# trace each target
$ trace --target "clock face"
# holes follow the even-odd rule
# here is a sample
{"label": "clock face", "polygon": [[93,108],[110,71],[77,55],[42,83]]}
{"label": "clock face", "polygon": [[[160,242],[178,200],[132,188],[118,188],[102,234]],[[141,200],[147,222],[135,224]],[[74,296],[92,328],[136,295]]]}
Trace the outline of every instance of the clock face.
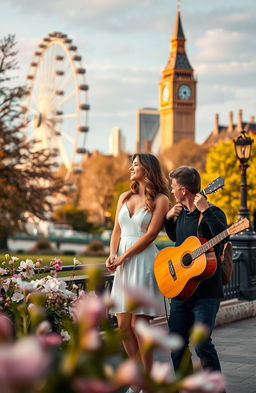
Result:
{"label": "clock face", "polygon": [[163,101],[167,101],[169,97],[169,89],[167,85],[165,85],[162,91],[162,97]]}
{"label": "clock face", "polygon": [[191,88],[187,85],[183,84],[182,86],[181,84],[178,90],[178,95],[180,99],[185,100],[189,99],[191,96]]}

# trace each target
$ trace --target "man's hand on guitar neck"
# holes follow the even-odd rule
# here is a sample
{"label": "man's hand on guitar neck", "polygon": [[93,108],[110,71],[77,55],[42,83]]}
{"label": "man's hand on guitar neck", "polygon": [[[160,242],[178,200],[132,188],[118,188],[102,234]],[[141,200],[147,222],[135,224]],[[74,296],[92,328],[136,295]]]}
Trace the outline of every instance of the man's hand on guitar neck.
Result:
{"label": "man's hand on guitar neck", "polygon": [[172,219],[179,216],[182,210],[183,206],[181,203],[178,203],[172,207],[167,213],[166,215],[166,219]]}
{"label": "man's hand on guitar neck", "polygon": [[194,199],[194,204],[198,210],[202,213],[209,208],[209,204],[206,199],[201,193],[197,193]]}

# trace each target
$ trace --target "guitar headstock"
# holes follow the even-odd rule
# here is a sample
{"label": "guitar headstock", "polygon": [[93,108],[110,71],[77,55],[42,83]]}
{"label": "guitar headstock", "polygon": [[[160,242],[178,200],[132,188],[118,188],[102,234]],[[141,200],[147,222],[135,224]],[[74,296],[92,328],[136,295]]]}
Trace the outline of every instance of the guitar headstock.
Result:
{"label": "guitar headstock", "polygon": [[205,195],[209,194],[214,193],[219,189],[224,187],[224,178],[220,176],[208,184],[206,188],[204,190],[200,191]]}
{"label": "guitar headstock", "polygon": [[249,228],[250,224],[249,220],[247,218],[243,218],[238,221],[230,226],[227,230],[229,235],[233,235],[238,233],[244,230]]}

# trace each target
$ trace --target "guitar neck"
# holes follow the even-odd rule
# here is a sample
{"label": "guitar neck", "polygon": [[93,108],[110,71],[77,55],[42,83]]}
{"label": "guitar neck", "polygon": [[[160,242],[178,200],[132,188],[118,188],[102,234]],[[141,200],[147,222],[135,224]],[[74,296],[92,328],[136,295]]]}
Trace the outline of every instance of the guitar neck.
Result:
{"label": "guitar neck", "polygon": [[229,236],[228,229],[226,229],[219,234],[214,237],[195,250],[191,253],[192,259],[195,259],[213,247],[224,239],[228,236]]}

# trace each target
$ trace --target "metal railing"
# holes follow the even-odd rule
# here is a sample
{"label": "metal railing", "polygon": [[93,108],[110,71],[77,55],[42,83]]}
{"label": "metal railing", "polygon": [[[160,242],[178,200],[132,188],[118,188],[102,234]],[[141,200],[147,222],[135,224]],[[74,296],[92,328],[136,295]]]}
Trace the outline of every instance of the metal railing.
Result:
{"label": "metal railing", "polygon": [[225,300],[233,299],[235,298],[239,298],[240,296],[240,264],[239,264],[242,253],[241,251],[238,251],[234,253],[233,258],[233,270],[230,282],[223,287],[224,297]]}
{"label": "metal railing", "polygon": [[[229,283],[223,287],[224,295],[224,299],[227,300],[237,298],[239,298],[240,294],[240,266],[239,262],[242,255],[242,251],[236,251],[233,256],[233,270],[231,279]],[[70,288],[75,283],[79,289],[87,290],[87,276],[83,271],[82,275],[68,275],[62,279],[66,281]],[[114,274],[106,271],[105,269],[104,274],[104,279],[102,285],[102,291],[106,290],[106,289],[110,291],[112,287],[113,280]],[[62,271],[69,273],[79,270],[85,271],[90,265],[81,265],[75,266],[73,265],[63,266]]]}

